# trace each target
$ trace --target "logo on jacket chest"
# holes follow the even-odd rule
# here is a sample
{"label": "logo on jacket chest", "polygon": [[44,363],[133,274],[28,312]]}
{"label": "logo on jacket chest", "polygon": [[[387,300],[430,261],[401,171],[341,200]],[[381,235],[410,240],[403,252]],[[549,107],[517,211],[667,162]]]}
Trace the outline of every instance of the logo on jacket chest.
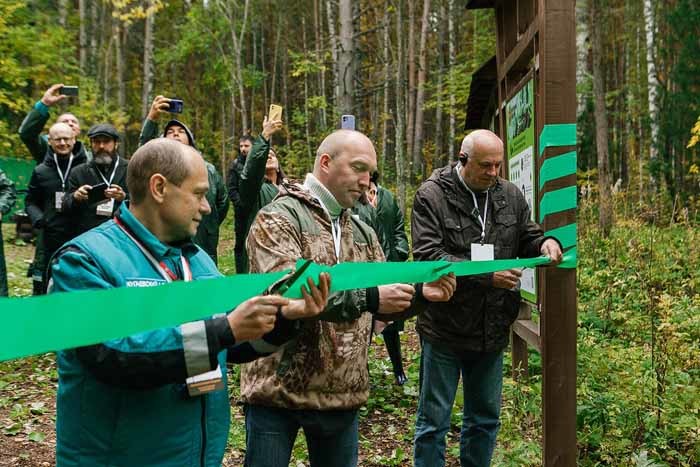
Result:
{"label": "logo on jacket chest", "polygon": [[161,279],[147,278],[127,278],[125,282],[126,287],[153,287],[162,285],[166,283],[166,281]]}

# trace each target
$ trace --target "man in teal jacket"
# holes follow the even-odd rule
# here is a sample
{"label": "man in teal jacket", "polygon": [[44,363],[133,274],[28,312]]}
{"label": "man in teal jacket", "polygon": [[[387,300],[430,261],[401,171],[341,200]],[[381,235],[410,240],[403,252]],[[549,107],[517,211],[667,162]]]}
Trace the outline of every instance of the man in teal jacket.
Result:
{"label": "man in teal jacket", "polygon": [[[206,196],[211,209],[210,214],[204,216],[197,230],[194,242],[208,253],[218,265],[218,256],[217,252],[219,237],[219,228],[225,219],[229,208],[229,201],[223,179],[212,163],[206,162],[209,184],[209,190]],[[144,144],[150,140],[159,136],[157,120],[161,114],[167,112],[169,108],[170,99],[158,95],[154,100],[148,115],[144,122],[140,136],[140,145]],[[179,141],[196,149],[195,139],[190,129],[182,121],[172,119],[165,126],[161,136]]]}
{"label": "man in teal jacket", "polygon": [[[292,320],[317,316],[327,304],[330,278],[322,273],[318,288],[309,280],[309,292],[303,290],[304,299],[290,300],[274,295],[258,296],[244,302],[227,314],[87,346],[58,352],[57,433],[57,467],[147,466],[212,467],[221,465],[226,444],[230,416],[225,370],[226,356],[231,361],[249,361],[274,351],[298,331]],[[52,292],[110,288],[155,286],[176,280],[197,280],[221,276],[208,254],[191,242],[199,221],[210,210],[205,195],[208,188],[207,170],[199,153],[185,145],[165,139],[156,139],[137,150],[130,162],[127,182],[132,204],[123,204],[117,216],[66,244],[52,260]],[[198,395],[190,395],[186,379],[213,371],[213,380],[220,379],[220,388]],[[106,305],[94,313],[116,313]],[[226,310],[209,310],[212,315]]]}
{"label": "man in teal jacket", "polygon": [[14,206],[16,199],[16,193],[14,184],[0,168],[0,296],[8,296],[8,289],[6,267],[4,255],[3,240],[1,227],[3,218]]}

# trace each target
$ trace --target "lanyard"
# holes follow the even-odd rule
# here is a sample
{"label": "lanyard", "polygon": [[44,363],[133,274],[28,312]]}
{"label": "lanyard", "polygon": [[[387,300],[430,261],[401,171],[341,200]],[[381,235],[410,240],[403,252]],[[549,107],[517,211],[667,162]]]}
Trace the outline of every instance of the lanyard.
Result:
{"label": "lanyard", "polygon": [[487,212],[488,211],[489,193],[487,189],[486,195],[485,208],[484,212],[484,216],[482,218],[480,211],[475,194],[465,183],[464,185],[471,194],[473,199],[474,205],[478,213],[478,219],[482,227],[481,238],[481,244],[483,244],[485,239],[485,232]]}
{"label": "lanyard", "polygon": [[331,219],[331,225],[334,244],[335,254],[336,252],[337,263],[341,263],[340,262],[341,237],[342,233],[340,225],[340,216],[334,220]]}
{"label": "lanyard", "polygon": [[[155,258],[138,239],[133,236],[119,218],[115,217],[115,222],[136,245],[154,268],[168,283],[179,280],[178,276],[162,261],[158,262]],[[192,274],[188,260],[182,254],[180,258],[183,272],[183,279],[186,283],[192,280]]]}
{"label": "lanyard", "polygon": [[56,155],[54,152],[53,157],[59,177],[61,181],[62,187],[62,191],[65,191],[66,181],[69,175],[74,157],[71,153],[69,160],[66,170],[65,177],[61,169]]}
{"label": "lanyard", "polygon": [[102,179],[107,185],[108,188],[111,187],[112,182],[119,164],[119,158],[117,157],[114,168],[110,177],[108,181],[104,176],[99,169],[100,168],[95,168]]}

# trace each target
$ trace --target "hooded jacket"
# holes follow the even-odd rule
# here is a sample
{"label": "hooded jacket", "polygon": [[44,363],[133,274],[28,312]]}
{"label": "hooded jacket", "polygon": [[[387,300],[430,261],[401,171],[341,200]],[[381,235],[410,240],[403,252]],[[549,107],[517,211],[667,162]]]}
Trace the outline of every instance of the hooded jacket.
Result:
{"label": "hooded jacket", "polygon": [[63,166],[62,170],[66,178],[66,186],[63,185],[58,172],[53,152],[49,145],[43,162],[35,167],[29,182],[25,202],[25,209],[35,227],[43,228],[43,252],[51,254],[64,243],[76,235],[74,220],[70,213],[56,208],[56,202],[55,193],[60,192],[66,193],[68,189],[68,181],[75,171],[85,164],[87,159],[82,143],[76,142],[73,148],[73,159],[70,172],[66,174],[65,170],[68,159],[56,158]]}
{"label": "hooded jacket", "polygon": [[[443,303],[430,303],[427,310],[419,316],[416,327],[420,335],[431,343],[449,348],[455,351],[474,351],[487,352],[500,351],[507,346],[510,327],[517,317],[520,300],[520,291],[492,287],[492,274],[457,277],[457,288],[450,301]],[[412,215],[412,235],[414,261],[458,261],[471,260],[471,244],[480,242],[482,227],[476,215],[472,197],[459,180],[455,164],[437,170],[424,182],[416,193]],[[513,184],[499,177],[494,186],[488,190],[488,202],[485,243],[494,244],[494,259],[505,259],[534,257],[539,255],[541,245],[545,239],[541,228],[530,219],[530,209],[521,191]]]}
{"label": "hooded jacket", "polygon": [[[229,208],[229,201],[223,179],[214,166],[205,160],[208,176],[209,189],[206,196],[211,209],[211,213],[203,217],[193,241],[205,250],[216,264],[218,260],[217,250],[219,238],[219,228],[225,219]],[[140,136],[140,146],[159,136],[157,122],[145,119]],[[191,147],[197,149],[194,137],[191,131],[183,122],[173,119],[166,124],[161,135],[163,138],[171,126],[179,126],[185,130]]]}

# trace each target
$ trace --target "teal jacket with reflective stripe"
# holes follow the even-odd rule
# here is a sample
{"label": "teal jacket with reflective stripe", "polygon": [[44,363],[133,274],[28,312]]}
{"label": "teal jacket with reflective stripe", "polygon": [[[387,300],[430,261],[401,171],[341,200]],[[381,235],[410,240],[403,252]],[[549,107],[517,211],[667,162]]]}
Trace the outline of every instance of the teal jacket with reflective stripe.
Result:
{"label": "teal jacket with reflective stripe", "polygon": [[[88,346],[58,352],[57,435],[57,467],[88,466],[221,466],[229,425],[229,395],[225,389],[190,398],[185,385],[185,378],[214,369],[218,363],[225,371],[226,353],[237,355],[238,361],[249,361],[261,355],[251,350],[251,344],[236,345],[226,317],[222,315],[210,319],[143,333]],[[52,292],[119,287],[157,286],[166,283],[162,276],[113,219],[67,243],[54,257],[51,268]],[[190,241],[177,248],[163,244],[135,218],[124,203],[117,216],[123,224],[155,257],[181,276],[180,256],[188,258],[194,280],[221,276],[211,258]],[[119,314],[112,304],[106,303],[94,313]],[[213,314],[228,310],[211,310]]]}

